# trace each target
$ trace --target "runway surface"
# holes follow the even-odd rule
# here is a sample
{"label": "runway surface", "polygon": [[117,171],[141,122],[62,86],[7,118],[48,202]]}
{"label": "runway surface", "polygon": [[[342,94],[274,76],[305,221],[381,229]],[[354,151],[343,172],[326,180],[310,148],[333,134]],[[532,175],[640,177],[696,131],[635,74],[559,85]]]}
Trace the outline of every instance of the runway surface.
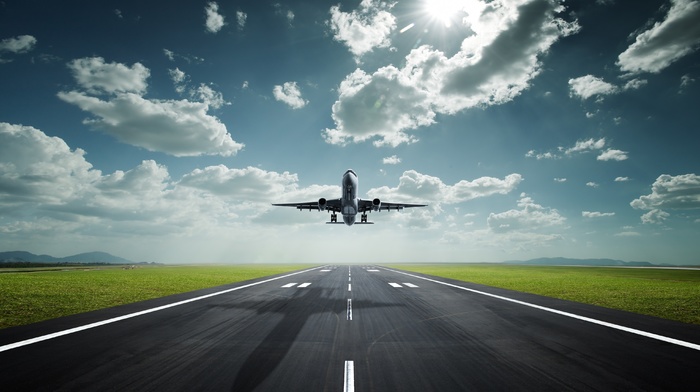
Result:
{"label": "runway surface", "polygon": [[57,319],[31,325],[0,330],[0,378],[3,391],[107,390],[218,391],[609,391],[697,391],[700,374],[700,327],[681,323],[479,285],[370,266],[329,266],[250,281]]}

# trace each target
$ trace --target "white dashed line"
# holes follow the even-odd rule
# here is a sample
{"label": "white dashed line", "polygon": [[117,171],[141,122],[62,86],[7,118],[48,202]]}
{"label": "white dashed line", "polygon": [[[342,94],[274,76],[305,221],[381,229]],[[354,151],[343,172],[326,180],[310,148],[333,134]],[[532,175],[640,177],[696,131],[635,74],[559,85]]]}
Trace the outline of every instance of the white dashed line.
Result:
{"label": "white dashed line", "polygon": [[410,288],[415,288],[420,287],[416,285],[411,283],[402,283],[406,286]]}
{"label": "white dashed line", "polygon": [[348,291],[352,291],[352,289],[351,284],[348,284]]}
{"label": "white dashed line", "polygon": [[290,283],[286,284],[280,287],[285,288],[289,288],[293,287],[298,283]]}
{"label": "white dashed line", "polygon": [[320,270],[320,272],[331,272],[331,270],[327,269],[323,269],[325,270]]}
{"label": "white dashed line", "polygon": [[347,306],[347,320],[351,321],[352,319],[352,304],[351,299],[348,299]]}
{"label": "white dashed line", "polygon": [[559,310],[522,301],[469,288],[425,277],[391,269],[383,268],[389,271],[447,286],[498,299],[534,308],[591,323],[627,332],[681,346],[700,351],[700,344],[693,343],[656,334],[603,321]]}
{"label": "white dashed line", "polygon": [[311,285],[311,283],[304,283],[302,284],[301,284],[297,287],[300,288],[305,288]]}
{"label": "white dashed line", "polygon": [[354,392],[355,388],[354,387],[354,361],[345,361],[344,382],[343,392]]}
{"label": "white dashed line", "polygon": [[367,272],[379,272],[379,270],[373,269],[368,269]]}
{"label": "white dashed line", "polygon": [[391,286],[395,288],[401,288],[402,286],[400,284],[396,283],[387,283]]}

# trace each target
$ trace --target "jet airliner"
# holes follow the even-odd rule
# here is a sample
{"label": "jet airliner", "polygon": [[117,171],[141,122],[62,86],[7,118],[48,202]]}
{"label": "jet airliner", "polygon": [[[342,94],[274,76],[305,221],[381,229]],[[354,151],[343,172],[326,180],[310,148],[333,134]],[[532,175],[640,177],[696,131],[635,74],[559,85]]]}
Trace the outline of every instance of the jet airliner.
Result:
{"label": "jet airliner", "polygon": [[[342,178],[342,193],[341,198],[328,200],[322,197],[318,201],[294,203],[271,204],[274,206],[294,207],[300,210],[306,210],[331,211],[331,221],[326,223],[333,224],[337,223],[351,226],[356,223],[361,224],[373,224],[367,221],[367,212],[387,210],[402,210],[403,208],[418,207],[423,207],[427,204],[390,203],[381,201],[377,198],[370,200],[365,200],[357,198],[358,183],[358,178],[355,172],[351,168],[345,172]],[[338,212],[342,213],[343,222],[338,222],[337,217]],[[361,218],[360,222],[356,222],[356,215],[361,212]]]}

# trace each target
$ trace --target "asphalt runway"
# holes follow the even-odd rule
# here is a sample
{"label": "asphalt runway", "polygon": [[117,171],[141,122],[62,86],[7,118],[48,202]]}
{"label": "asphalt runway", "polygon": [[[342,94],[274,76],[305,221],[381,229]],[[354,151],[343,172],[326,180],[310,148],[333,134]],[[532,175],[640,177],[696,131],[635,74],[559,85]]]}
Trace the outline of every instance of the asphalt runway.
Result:
{"label": "asphalt runway", "polygon": [[0,330],[0,389],[4,391],[195,391],[583,391],[695,391],[700,383],[700,327],[666,320],[479,285],[368,266],[331,266],[250,281],[57,319],[30,325]]}

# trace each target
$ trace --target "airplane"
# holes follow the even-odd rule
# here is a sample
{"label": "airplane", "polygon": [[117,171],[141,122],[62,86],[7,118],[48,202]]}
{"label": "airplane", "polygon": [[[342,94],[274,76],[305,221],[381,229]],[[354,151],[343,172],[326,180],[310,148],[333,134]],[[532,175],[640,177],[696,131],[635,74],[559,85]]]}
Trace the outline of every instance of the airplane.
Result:
{"label": "airplane", "polygon": [[[294,207],[300,210],[306,210],[331,211],[331,221],[325,223],[330,224],[344,224],[351,226],[354,224],[374,224],[367,221],[367,211],[402,210],[403,208],[420,207],[427,206],[424,204],[390,203],[381,201],[377,198],[370,200],[365,200],[357,198],[358,178],[356,174],[352,169],[348,169],[344,174],[342,178],[342,193],[341,198],[328,200],[322,197],[318,201],[295,203],[291,203],[271,204],[275,206]],[[337,212],[341,213],[343,217],[343,222],[337,222]],[[356,222],[356,214],[362,213],[360,222]]]}

